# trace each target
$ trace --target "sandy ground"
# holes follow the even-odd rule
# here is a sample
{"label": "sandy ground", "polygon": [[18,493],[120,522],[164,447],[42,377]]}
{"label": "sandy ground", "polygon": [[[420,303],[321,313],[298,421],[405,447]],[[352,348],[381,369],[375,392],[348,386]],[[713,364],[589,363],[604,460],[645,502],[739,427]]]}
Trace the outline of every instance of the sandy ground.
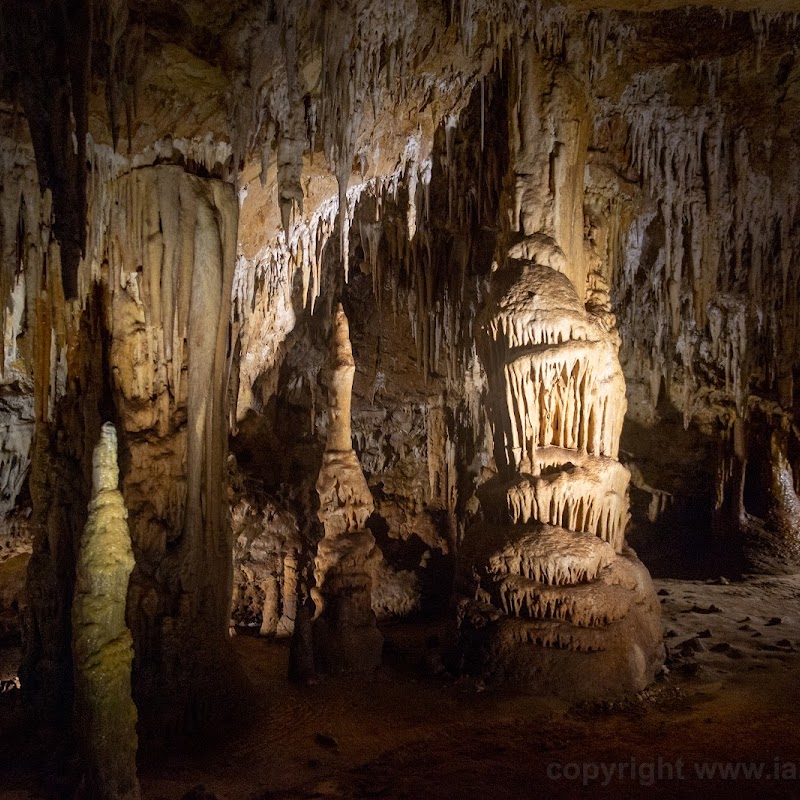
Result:
{"label": "sandy ground", "polygon": [[[472,681],[424,675],[425,642],[437,629],[433,624],[403,624],[386,628],[385,666],[368,679],[334,679],[303,688],[285,682],[288,644],[240,635],[234,642],[254,687],[254,701],[247,715],[189,750],[151,753],[139,769],[144,800],[179,800],[201,783],[209,794],[193,793],[193,800],[267,800],[274,798],[430,798],[470,799],[600,797],[800,798],[800,577],[757,578],[731,584],[665,580],[655,582],[662,598],[669,670],[643,696],[622,704],[573,707],[506,687],[485,687]],[[17,691],[0,695],[0,799],[9,800],[70,796],[46,778],[54,749],[37,733],[25,733]],[[717,770],[714,779],[698,774],[701,769]]]}

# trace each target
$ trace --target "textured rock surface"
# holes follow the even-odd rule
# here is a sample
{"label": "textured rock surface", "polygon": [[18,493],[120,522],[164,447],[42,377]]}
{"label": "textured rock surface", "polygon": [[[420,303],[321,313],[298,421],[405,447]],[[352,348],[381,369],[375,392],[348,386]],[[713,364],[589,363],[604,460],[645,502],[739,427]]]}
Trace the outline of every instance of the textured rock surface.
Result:
{"label": "textured rock surface", "polygon": [[[160,729],[181,730],[207,714],[214,702],[220,670],[228,665],[227,637],[231,591],[229,521],[224,489],[227,459],[227,379],[230,361],[228,321],[238,213],[232,188],[219,181],[191,176],[178,166],[166,165],[139,169],[90,188],[92,223],[89,233],[90,250],[81,267],[80,284],[86,287],[83,305],[59,302],[57,282],[52,312],[65,339],[60,351],[64,363],[62,379],[43,387],[31,477],[36,539],[29,574],[31,620],[25,673],[29,687],[50,705],[59,706],[67,696],[68,627],[64,623],[72,591],[71,567],[80,523],[86,518],[76,506],[91,484],[85,456],[92,430],[99,430],[101,412],[118,420],[122,473],[121,488],[128,508],[136,565],[129,589],[128,618],[136,646],[134,689],[144,723]],[[41,357],[49,364],[51,340],[48,333]]]}
{"label": "textured rock surface", "polygon": [[298,551],[302,543],[295,517],[267,500],[255,507],[242,498],[232,510],[232,526],[236,535],[233,558],[235,564],[232,611],[232,620],[238,625],[258,628],[262,635],[288,636],[293,632],[297,600]]}
{"label": "textured rock surface", "polygon": [[132,635],[124,622],[129,578],[135,564],[127,521],[128,514],[118,487],[117,436],[113,425],[107,422],[101,429],[100,439],[93,452],[93,486],[88,519],[81,539],[76,568],[75,594],[72,605],[72,646],[74,662],[75,722],[83,761],[87,796],[101,800],[138,800],[140,795],[136,769],[137,736],[136,731],[137,712],[131,696]]}
{"label": "textured rock surface", "polygon": [[26,577],[30,554],[22,553],[0,561],[0,641],[5,643],[19,641],[22,631],[22,620],[27,610]]}

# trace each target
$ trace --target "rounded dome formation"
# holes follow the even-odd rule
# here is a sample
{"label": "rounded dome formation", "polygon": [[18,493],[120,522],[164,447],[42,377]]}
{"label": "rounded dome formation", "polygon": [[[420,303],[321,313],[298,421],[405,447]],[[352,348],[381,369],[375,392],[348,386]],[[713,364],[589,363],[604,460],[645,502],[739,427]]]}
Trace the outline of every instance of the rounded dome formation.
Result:
{"label": "rounded dome formation", "polygon": [[496,273],[492,294],[496,291],[501,295],[495,299],[496,306],[492,309],[490,296],[490,305],[486,308],[489,313],[528,316],[537,312],[557,312],[585,316],[585,311],[575,288],[567,276],[548,266],[528,260],[514,259]]}
{"label": "rounded dome formation", "polygon": [[493,274],[488,298],[479,318],[479,328],[485,336],[494,341],[504,337],[508,348],[555,344],[573,340],[585,340],[596,341],[603,338],[604,333],[587,311],[570,279],[558,267],[563,267],[563,253],[553,244],[550,249],[554,252],[543,252],[542,247],[524,247],[524,242],[512,248],[504,264]]}

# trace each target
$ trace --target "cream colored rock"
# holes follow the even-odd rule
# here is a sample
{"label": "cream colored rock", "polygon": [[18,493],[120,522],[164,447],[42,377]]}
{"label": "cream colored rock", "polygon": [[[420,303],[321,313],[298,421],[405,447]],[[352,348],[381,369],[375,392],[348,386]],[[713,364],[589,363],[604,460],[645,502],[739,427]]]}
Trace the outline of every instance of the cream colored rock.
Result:
{"label": "cream colored rock", "polygon": [[76,573],[76,586],[72,609],[76,731],[80,743],[88,797],[98,800],[138,800],[140,795],[136,769],[137,735],[136,730],[137,712],[131,696],[132,636],[124,621],[129,578],[135,564],[127,522],[127,511],[118,488],[117,439],[114,425],[105,423],[93,455],[93,486],[88,519],[81,541]]}
{"label": "cream colored rock", "polygon": [[262,636],[291,636],[295,618],[297,598],[297,549],[300,543],[296,517],[291,512],[259,497],[241,496],[232,500],[231,526],[234,535],[233,560],[233,592],[231,610],[231,619],[235,625],[258,630]]}
{"label": "cream colored rock", "polygon": [[593,581],[614,561],[615,555],[613,548],[601,539],[591,534],[573,532],[560,527],[545,525],[534,525],[532,529],[519,525],[512,530],[522,532],[521,537],[508,543],[504,548],[490,557],[487,570],[494,575],[516,575],[535,582],[552,586],[561,586]]}
{"label": "cream colored rock", "polygon": [[355,363],[352,353],[352,347],[349,336],[349,324],[341,303],[336,310],[333,323],[333,338],[331,348],[331,372],[328,399],[329,426],[326,447],[326,451],[352,451],[351,428],[351,414],[352,390],[355,371]]}
{"label": "cream colored rock", "polygon": [[537,476],[521,476],[506,492],[506,503],[510,519],[517,524],[535,520],[573,530],[587,531],[610,543],[616,551],[621,550],[624,538],[624,530],[629,518],[628,485],[630,476],[625,467],[612,459],[595,457],[554,448],[546,448],[551,451],[559,451],[555,459],[545,461],[544,473]]}
{"label": "cream colored rock", "polygon": [[326,537],[334,537],[363,529],[374,508],[372,497],[357,456],[352,448],[346,451],[338,450],[326,450],[323,456],[323,462],[316,486],[320,501],[319,517],[323,524]]}
{"label": "cream colored rock", "polygon": [[297,595],[298,585],[298,553],[293,549],[286,553],[283,563],[282,602],[283,610],[276,627],[276,633],[280,636],[289,636],[293,632],[296,618],[298,599]]}
{"label": "cream colored rock", "polygon": [[[87,460],[94,444],[87,437],[100,423],[99,415],[113,407],[126,464],[121,487],[130,515],[128,522],[138,561],[131,577],[127,618],[137,649],[136,691],[141,725],[149,730],[188,730],[229,705],[221,698],[238,679],[228,640],[231,595],[230,532],[226,491],[230,349],[230,303],[239,213],[233,187],[171,164],[119,170],[96,168],[89,183],[90,223],[79,277],[80,299],[66,304],[48,265],[47,283],[28,283],[37,303],[36,371],[36,431],[31,486],[37,535],[30,573],[31,655],[24,680],[48,704],[61,702],[70,689],[69,599],[71,595],[69,554],[76,552],[82,521],[71,508],[77,499],[89,495]],[[64,373],[56,369],[63,352]]]}
{"label": "cream colored rock", "polygon": [[[489,383],[496,412],[495,441],[504,445],[498,460],[524,473],[540,474],[537,452],[541,448],[560,448],[615,459],[626,408],[625,385],[617,354],[618,341],[583,305],[568,277],[548,266],[525,259],[509,259],[505,267],[494,274],[487,302],[479,318],[479,345],[489,373],[503,370],[503,380]],[[552,449],[551,458],[559,453]]]}
{"label": "cream colored rock", "polygon": [[630,474],[616,459],[626,404],[625,385],[617,356],[618,341],[603,298],[593,291],[591,307],[585,308],[569,278],[554,268],[565,269],[563,255],[549,238],[537,234],[516,246],[504,267],[495,272],[486,305],[479,318],[478,344],[488,373],[498,475],[478,490],[485,521],[469,530],[461,555],[465,576],[459,614],[460,657],[467,668],[488,676],[502,675],[535,684],[545,691],[576,697],[613,696],[641,690],[652,679],[663,657],[659,607],[648,573],[624,542]]}

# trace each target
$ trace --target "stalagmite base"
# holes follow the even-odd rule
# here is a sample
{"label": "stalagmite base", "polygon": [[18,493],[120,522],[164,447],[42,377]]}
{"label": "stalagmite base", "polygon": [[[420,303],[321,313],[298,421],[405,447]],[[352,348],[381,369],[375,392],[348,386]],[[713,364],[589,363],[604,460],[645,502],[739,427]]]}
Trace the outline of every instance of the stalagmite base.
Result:
{"label": "stalagmite base", "polygon": [[89,506],[89,517],[82,537],[77,567],[75,595],[72,608],[75,697],[75,723],[84,765],[87,796],[93,800],[138,800],[140,794],[136,771],[137,736],[136,731],[137,711],[131,696],[132,636],[124,621],[129,578],[134,566],[126,509],[118,487],[117,438],[114,426],[107,422],[102,428],[100,440],[94,451],[92,499]]}

